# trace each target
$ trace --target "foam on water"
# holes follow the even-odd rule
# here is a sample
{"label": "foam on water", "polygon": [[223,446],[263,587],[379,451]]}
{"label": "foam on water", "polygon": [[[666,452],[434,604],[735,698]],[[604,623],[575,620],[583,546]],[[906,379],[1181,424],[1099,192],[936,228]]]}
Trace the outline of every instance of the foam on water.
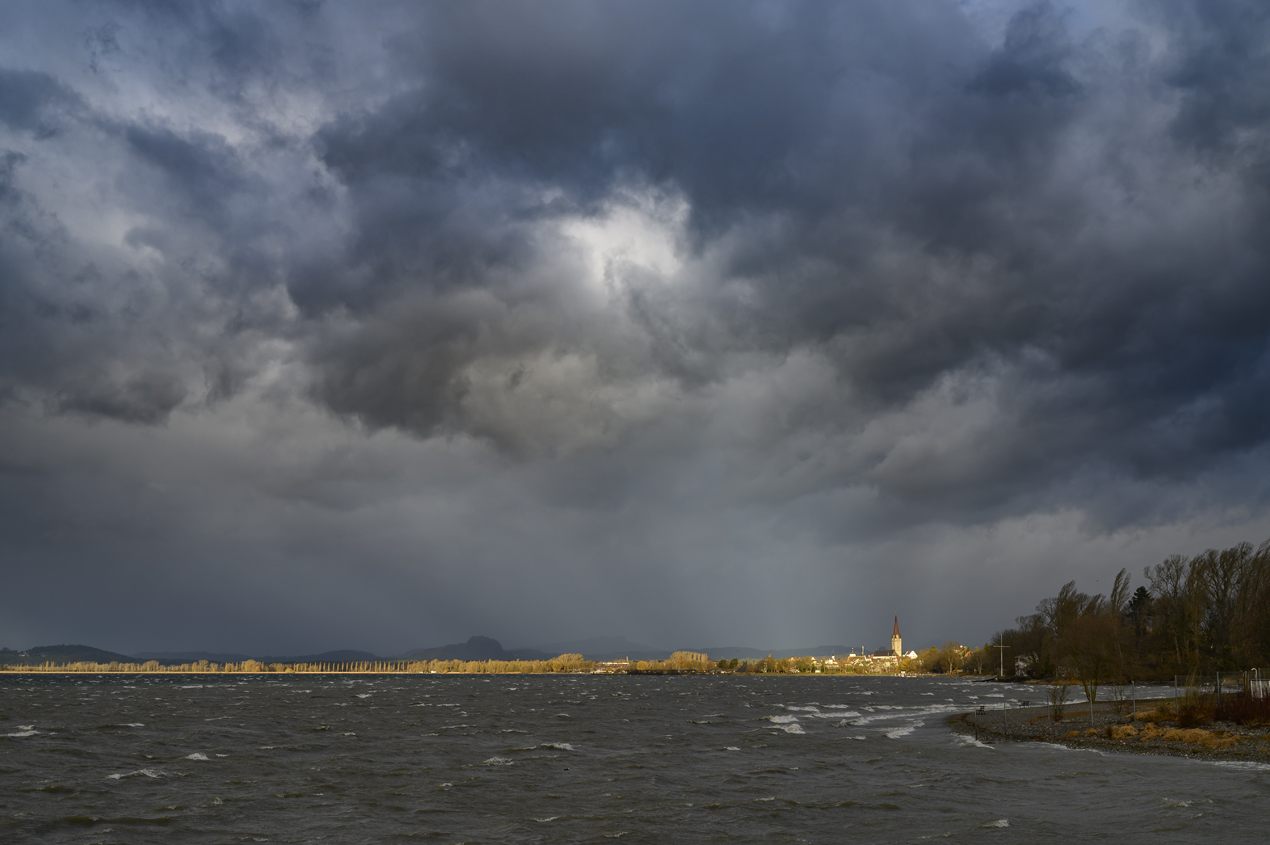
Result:
{"label": "foam on water", "polygon": [[201,753],[196,752],[190,754],[185,757],[185,759],[192,760],[199,760],[206,761],[209,759],[206,755]]}
{"label": "foam on water", "polygon": [[165,777],[167,774],[159,770],[147,769],[141,769],[126,773],[115,773],[107,776],[107,779],[118,780],[138,776],[142,776],[155,779]]}
{"label": "foam on water", "polygon": [[992,821],[980,825],[981,828],[1006,828],[1010,827],[1009,823],[1007,819],[1000,819]]}

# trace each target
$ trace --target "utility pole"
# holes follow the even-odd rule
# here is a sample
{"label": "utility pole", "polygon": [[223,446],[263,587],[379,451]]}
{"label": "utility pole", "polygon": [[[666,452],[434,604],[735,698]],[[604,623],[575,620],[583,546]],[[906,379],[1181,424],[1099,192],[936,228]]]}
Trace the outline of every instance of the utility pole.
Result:
{"label": "utility pole", "polygon": [[1004,679],[1003,660],[1004,650],[1010,646],[999,644],[993,647],[999,649],[1000,664],[999,677]]}

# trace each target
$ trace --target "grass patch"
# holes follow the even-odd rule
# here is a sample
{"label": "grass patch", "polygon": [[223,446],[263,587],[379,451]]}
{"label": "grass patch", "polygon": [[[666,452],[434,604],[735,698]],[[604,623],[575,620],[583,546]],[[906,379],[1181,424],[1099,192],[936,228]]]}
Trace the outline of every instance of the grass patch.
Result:
{"label": "grass patch", "polygon": [[1131,738],[1138,735],[1139,731],[1133,724],[1126,725],[1112,725],[1107,727],[1106,732],[1106,738],[1113,740],[1122,740]]}
{"label": "grass patch", "polygon": [[1158,723],[1171,720],[1173,715],[1161,709],[1152,709],[1154,710],[1140,712],[1134,718],[1139,721],[1151,723]]}

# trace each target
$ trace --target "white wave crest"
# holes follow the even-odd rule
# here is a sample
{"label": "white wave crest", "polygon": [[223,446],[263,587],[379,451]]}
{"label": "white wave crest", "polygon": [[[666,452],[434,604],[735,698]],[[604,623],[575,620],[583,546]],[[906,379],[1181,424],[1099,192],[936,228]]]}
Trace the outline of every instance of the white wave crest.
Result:
{"label": "white wave crest", "polygon": [[795,716],[767,716],[767,720],[776,723],[781,724],[797,722],[798,718]]}
{"label": "white wave crest", "polygon": [[166,773],[158,770],[148,769],[143,769],[125,773],[117,773],[106,776],[108,779],[121,780],[125,778],[133,777],[138,775],[153,778],[159,778],[164,777]]}
{"label": "white wave crest", "polygon": [[1007,819],[999,819],[994,821],[986,822],[979,827],[983,828],[1007,828],[1010,826]]}
{"label": "white wave crest", "polygon": [[540,747],[560,750],[573,751],[575,750],[571,744],[567,743],[543,743]]}
{"label": "white wave crest", "polygon": [[513,761],[509,759],[496,756],[483,761],[482,765],[495,766],[506,766],[513,765]]}
{"label": "white wave crest", "polygon": [[201,753],[195,752],[187,755],[185,759],[194,760],[199,760],[206,761],[209,759],[206,755]]}

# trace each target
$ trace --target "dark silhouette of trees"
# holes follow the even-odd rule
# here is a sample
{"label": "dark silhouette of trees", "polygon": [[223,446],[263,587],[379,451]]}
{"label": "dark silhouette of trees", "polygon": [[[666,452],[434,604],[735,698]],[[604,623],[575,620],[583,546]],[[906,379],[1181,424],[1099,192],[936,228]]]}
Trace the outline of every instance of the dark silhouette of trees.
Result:
{"label": "dark silhouette of trees", "polygon": [[996,633],[992,644],[1006,645],[1026,674],[1049,678],[1070,676],[1080,681],[1091,701],[1104,682],[1119,686],[1133,681],[1264,666],[1270,656],[1270,543],[1255,547],[1245,542],[1223,550],[1207,550],[1191,557],[1176,554],[1143,569],[1147,583],[1130,592],[1130,579],[1125,569],[1118,573],[1107,596],[1084,594],[1072,580],[1061,587],[1055,596],[1041,600],[1034,614],[1017,618],[1016,627]]}

